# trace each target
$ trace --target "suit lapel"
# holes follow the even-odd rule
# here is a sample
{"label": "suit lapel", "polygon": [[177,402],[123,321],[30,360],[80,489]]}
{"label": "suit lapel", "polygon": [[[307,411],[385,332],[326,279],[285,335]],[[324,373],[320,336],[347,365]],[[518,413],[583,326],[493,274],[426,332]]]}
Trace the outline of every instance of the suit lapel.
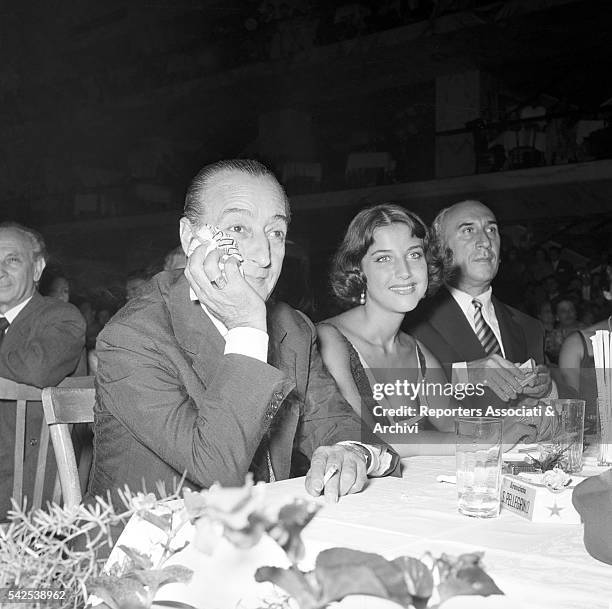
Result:
{"label": "suit lapel", "polygon": [[[289,476],[294,438],[299,418],[299,405],[296,401],[296,394],[290,390],[272,422],[268,440],[272,465],[277,479],[284,479]],[[285,343],[287,332],[277,316],[275,308],[271,307],[268,312],[268,330],[269,338],[268,363],[282,371],[287,379],[292,379],[294,387],[296,380],[296,352]]]}
{"label": "suit lapel", "polygon": [[506,359],[512,362],[518,363],[522,363],[523,356],[526,351],[526,343],[522,327],[515,321],[510,309],[494,297],[492,297],[492,301],[498,322]]}
{"label": "suit lapel", "polygon": [[446,341],[454,353],[452,361],[471,361],[483,358],[486,355],[482,346],[460,307],[450,293],[446,289],[438,304],[434,310],[429,321],[434,328]]}
{"label": "suit lapel", "polygon": [[190,299],[188,282],[183,274],[171,285],[168,294],[168,305],[175,336],[181,348],[191,356],[193,369],[202,381],[205,387],[209,385],[217,370],[224,352],[225,341],[208,316],[203,310],[199,302]]}
{"label": "suit lapel", "polygon": [[27,339],[32,331],[33,323],[33,318],[44,303],[43,297],[38,292],[34,292],[33,296],[26,306],[22,309],[10,325],[5,334],[3,344],[6,349],[14,345],[18,346],[22,345]]}
{"label": "suit lapel", "polygon": [[[190,300],[187,280],[182,275],[170,287],[167,295],[172,324],[176,338],[180,346],[192,359],[192,367],[205,386],[209,385],[217,370],[224,353],[225,341],[199,303]],[[268,441],[273,468],[278,479],[288,478],[290,469],[292,448],[299,415],[299,405],[294,403],[291,392],[272,422]],[[296,371],[296,353],[284,343],[287,333],[272,307],[268,312],[268,363],[283,371],[288,379],[292,380],[295,387]],[[248,386],[243,389],[248,392]]]}

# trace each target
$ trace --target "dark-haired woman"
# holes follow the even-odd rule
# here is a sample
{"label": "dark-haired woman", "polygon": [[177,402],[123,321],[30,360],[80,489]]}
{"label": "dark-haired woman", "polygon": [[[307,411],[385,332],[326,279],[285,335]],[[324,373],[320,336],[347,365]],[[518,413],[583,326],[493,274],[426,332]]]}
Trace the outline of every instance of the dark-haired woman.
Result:
{"label": "dark-haired woman", "polygon": [[449,416],[430,417],[430,430],[425,430],[424,408],[448,408],[455,403],[449,399],[447,381],[439,363],[430,351],[411,336],[401,331],[400,326],[406,313],[413,310],[429,289],[436,289],[441,277],[441,266],[432,259],[428,248],[427,229],[418,216],[395,204],[383,204],[360,211],[350,224],[332,264],[331,284],[335,297],[349,309],[317,326],[322,357],[329,371],[334,377],[344,397],[368,425],[399,452],[400,456],[453,453],[454,447],[454,434],[448,433],[454,428],[454,418]]}

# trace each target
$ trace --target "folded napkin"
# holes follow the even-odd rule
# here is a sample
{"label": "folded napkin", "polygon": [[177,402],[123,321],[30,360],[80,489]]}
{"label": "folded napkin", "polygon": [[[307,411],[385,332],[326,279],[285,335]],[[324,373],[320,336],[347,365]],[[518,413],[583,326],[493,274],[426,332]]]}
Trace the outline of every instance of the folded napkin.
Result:
{"label": "folded napkin", "polygon": [[588,478],[582,482],[574,489],[572,499],[573,505],[580,515],[584,524],[584,540],[585,546],[590,555],[599,560],[608,564],[612,564],[612,469],[599,475]]}
{"label": "folded napkin", "polygon": [[530,456],[539,457],[540,451],[540,446],[536,443],[529,444],[518,444],[508,451],[504,452],[502,457],[504,462],[530,462]]}

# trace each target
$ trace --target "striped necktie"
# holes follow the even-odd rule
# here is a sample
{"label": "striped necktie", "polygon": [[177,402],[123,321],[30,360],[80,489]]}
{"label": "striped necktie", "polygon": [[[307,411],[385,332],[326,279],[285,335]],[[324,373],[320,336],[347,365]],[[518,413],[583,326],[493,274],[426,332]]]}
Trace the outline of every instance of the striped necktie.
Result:
{"label": "striped necktie", "polygon": [[0,344],[1,346],[4,337],[5,331],[8,327],[9,327],[10,323],[4,316],[0,317]]}
{"label": "striped necktie", "polygon": [[472,302],[475,310],[474,315],[475,327],[476,335],[487,355],[502,354],[500,345],[491,328],[484,319],[482,312],[482,302],[477,299],[473,299]]}

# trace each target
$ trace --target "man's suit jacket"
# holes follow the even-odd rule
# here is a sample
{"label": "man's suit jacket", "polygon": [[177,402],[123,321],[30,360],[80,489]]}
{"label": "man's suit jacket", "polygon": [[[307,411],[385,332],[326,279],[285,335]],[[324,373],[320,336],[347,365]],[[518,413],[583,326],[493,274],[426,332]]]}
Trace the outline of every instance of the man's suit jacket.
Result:
{"label": "man's suit jacket", "polygon": [[99,335],[97,346],[99,361],[96,383],[94,469],[86,500],[126,484],[133,489],[155,490],[157,481],[165,483],[167,492],[186,471],[185,485],[192,488],[208,487],[216,481],[228,486],[241,485],[262,439],[268,435],[272,465],[277,479],[289,478],[293,450],[297,449],[309,460],[315,448],[345,440],[355,440],[376,443],[338,391],[333,379],[324,368],[316,344],[316,331],[309,320],[285,304],[275,305],[268,313],[269,354],[267,363],[239,354],[224,355],[224,340],[199,304],[190,300],[188,284],[181,271],[159,273],[150,283],[148,292],[126,305]]}
{"label": "man's suit jacket", "polygon": [[[452,376],[452,363],[457,362],[466,362],[478,360],[486,357],[486,353],[460,307],[447,289],[443,288],[436,296],[429,300],[422,301],[416,311],[406,316],[405,329],[431,350],[441,363],[449,380]],[[531,357],[539,364],[544,364],[544,331],[539,321],[501,302],[493,296],[492,301],[498,321],[506,359],[514,363],[522,363]],[[502,404],[487,388],[484,398],[488,403]],[[480,404],[481,400],[473,400],[474,404]]]}
{"label": "man's suit jacket", "polygon": [[[0,347],[0,376],[21,383],[39,387],[54,386],[71,374],[86,374],[85,341],[85,321],[76,307],[54,298],[43,297],[36,291],[32,298],[7,329]],[[12,493],[14,457],[15,407],[14,402],[0,401],[0,520],[4,518],[6,512],[10,507],[10,498]],[[27,412],[24,478],[24,494],[32,496],[40,431],[43,419],[41,403],[29,403]],[[46,485],[44,499],[50,498],[55,474],[54,462],[48,464],[46,480],[51,482]]]}

